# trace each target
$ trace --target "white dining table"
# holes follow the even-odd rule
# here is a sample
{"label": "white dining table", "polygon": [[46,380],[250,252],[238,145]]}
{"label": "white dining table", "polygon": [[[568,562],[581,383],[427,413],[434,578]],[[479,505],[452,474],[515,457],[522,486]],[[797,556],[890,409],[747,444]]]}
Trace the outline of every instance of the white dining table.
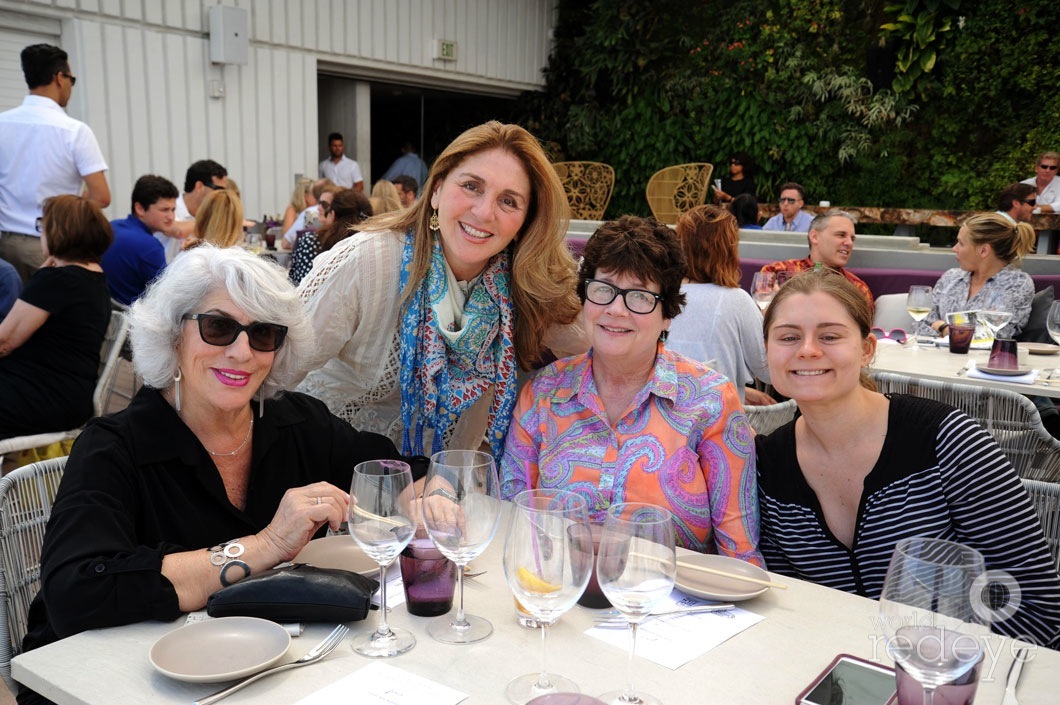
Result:
{"label": "white dining table", "polygon": [[[773,589],[740,605],[765,619],[675,670],[638,657],[632,671],[637,685],[670,705],[788,704],[841,652],[890,664],[876,620],[877,602],[795,579],[772,575],[790,589]],[[170,623],[148,622],[82,633],[14,658],[12,676],[60,705],[186,705],[222,687],[218,684],[193,684],[174,680],[155,671],[148,659],[149,649],[160,637],[184,624],[184,617]],[[447,645],[434,641],[427,632],[428,618],[410,616],[402,604],[393,608],[389,623],[413,631],[418,642],[410,652],[384,661],[389,665],[467,694],[467,705],[503,705],[505,685],[514,677],[539,669],[541,662],[541,633],[517,624],[511,595],[504,578],[501,559],[506,526],[503,520],[494,542],[472,566],[486,573],[466,583],[467,612],[489,618],[496,631],[487,639],[471,645]],[[575,606],[550,629],[548,640],[549,669],[573,679],[585,693],[596,695],[626,684],[627,652],[586,634],[596,610]],[[289,705],[373,663],[343,644],[320,663],[270,676],[225,699],[230,704]],[[1021,705],[1055,703],[1060,692],[1060,652],[1035,647],[1018,688]],[[987,639],[977,705],[1000,704],[1006,675],[1019,643],[991,634]],[[287,656],[291,660],[304,654],[332,628],[332,624],[314,624],[292,643]],[[368,620],[351,624],[356,633],[375,628],[378,612],[372,612]]]}
{"label": "white dining table", "polygon": [[1038,380],[1035,384],[1022,384],[1009,382],[1000,377],[988,379],[969,377],[965,369],[970,359],[974,360],[977,366],[987,366],[990,351],[973,349],[966,354],[951,354],[947,347],[920,346],[910,343],[903,345],[882,343],[877,346],[876,357],[870,367],[870,371],[888,372],[954,383],[1000,388],[1026,395],[1036,395],[1060,398],[1060,354],[1046,355],[1031,355],[1020,349],[1019,366],[1040,370]]}

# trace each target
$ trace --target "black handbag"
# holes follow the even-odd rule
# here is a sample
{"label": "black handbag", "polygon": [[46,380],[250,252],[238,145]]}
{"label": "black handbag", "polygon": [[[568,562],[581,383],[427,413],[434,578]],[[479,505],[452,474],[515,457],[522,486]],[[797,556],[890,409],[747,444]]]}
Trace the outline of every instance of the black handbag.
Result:
{"label": "black handbag", "polygon": [[345,622],[363,620],[368,614],[372,596],[379,587],[378,581],[350,571],[321,568],[304,564],[295,564],[251,576],[216,592],[208,598],[207,613],[212,617],[235,616],[257,617],[279,622]]}

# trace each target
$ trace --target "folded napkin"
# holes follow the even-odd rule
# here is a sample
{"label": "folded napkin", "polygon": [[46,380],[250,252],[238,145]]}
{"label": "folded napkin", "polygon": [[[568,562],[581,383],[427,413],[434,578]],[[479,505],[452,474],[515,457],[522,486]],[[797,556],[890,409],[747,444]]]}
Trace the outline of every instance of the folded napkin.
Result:
{"label": "folded napkin", "polygon": [[1037,381],[1040,371],[1035,368],[1024,374],[1015,376],[1009,376],[992,374],[979,370],[974,363],[968,370],[966,377],[988,380],[1018,384],[1033,384]]}

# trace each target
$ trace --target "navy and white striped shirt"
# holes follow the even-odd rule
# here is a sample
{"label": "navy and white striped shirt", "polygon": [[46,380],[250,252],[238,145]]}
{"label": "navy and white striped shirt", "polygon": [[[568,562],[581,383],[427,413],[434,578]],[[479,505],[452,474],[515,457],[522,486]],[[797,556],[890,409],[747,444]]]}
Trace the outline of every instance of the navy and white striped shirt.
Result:
{"label": "navy and white striped shirt", "polygon": [[759,497],[762,522],[760,548],[770,570],[878,600],[894,546],[901,538],[923,536],[955,541],[978,549],[984,556],[988,569],[1007,571],[1019,583],[1021,604],[1013,616],[992,626],[998,632],[1056,648],[1060,645],[1060,578],[1054,568],[1037,515],[1013,468],[990,436],[973,420],[960,411],[935,401],[906,395],[891,395],[887,435],[877,463],[866,477],[850,550],[829,531],[818,499],[806,481],[797,459],[794,421],[767,436],[757,437]]}

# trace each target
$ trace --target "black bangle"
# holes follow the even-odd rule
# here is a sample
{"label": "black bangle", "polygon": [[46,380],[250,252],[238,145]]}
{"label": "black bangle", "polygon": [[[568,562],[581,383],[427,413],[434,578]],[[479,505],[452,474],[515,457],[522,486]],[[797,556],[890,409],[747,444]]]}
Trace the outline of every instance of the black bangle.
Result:
{"label": "black bangle", "polygon": [[948,323],[944,322],[936,330],[940,337],[944,336],[949,327]]}

